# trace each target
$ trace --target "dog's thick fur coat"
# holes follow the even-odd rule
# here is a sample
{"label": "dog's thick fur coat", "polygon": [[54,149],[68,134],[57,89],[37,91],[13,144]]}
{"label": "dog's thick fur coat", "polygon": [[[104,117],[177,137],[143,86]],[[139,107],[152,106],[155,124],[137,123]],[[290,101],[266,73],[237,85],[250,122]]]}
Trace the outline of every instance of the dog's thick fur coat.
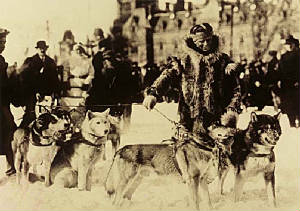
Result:
{"label": "dog's thick fur coat", "polygon": [[[228,163],[234,166],[235,172],[235,186],[234,184],[235,201],[239,200],[241,195],[243,186],[249,177],[257,176],[260,172],[263,175],[266,186],[266,192],[268,193],[269,186],[271,182],[272,201],[275,207],[276,206],[275,183],[275,155],[273,150],[279,140],[281,133],[281,128],[279,123],[280,113],[273,116],[262,114],[258,115],[253,112],[251,115],[251,119],[247,129],[237,132],[233,139],[233,143],[231,147],[231,152],[228,157],[229,161]],[[223,183],[229,168],[224,168],[221,174],[221,179]]]}
{"label": "dog's thick fur coat", "polygon": [[110,123],[108,119],[109,109],[104,112],[95,112],[87,111],[85,118],[81,125],[81,129],[80,133],[74,135],[71,139],[71,141],[66,144],[58,155],[53,164],[53,175],[51,172],[51,178],[55,184],[70,188],[77,185],[79,190],[91,190],[91,176],[93,167],[96,161],[103,156],[105,144],[110,127]]}
{"label": "dog's thick fur coat", "polygon": [[[109,195],[115,194],[114,197],[113,204],[120,206],[124,197],[130,201],[133,194],[140,184],[144,176],[148,176],[150,172],[155,172],[159,175],[171,175],[182,176],[183,181],[187,182],[191,191],[191,198],[196,208],[198,205],[198,194],[197,194],[199,182],[201,179],[201,185],[208,195],[207,183],[209,183],[214,179],[217,174],[218,164],[218,160],[212,149],[208,147],[200,147],[195,142],[186,140],[181,142],[177,140],[174,145],[162,144],[127,145],[117,151],[107,177],[105,185],[106,190]],[[230,129],[216,132],[214,127],[210,133],[215,138],[221,139],[232,135],[232,130]],[[211,139],[208,135],[206,139]]]}
{"label": "dog's thick fur coat", "polygon": [[174,151],[172,146],[165,144],[146,144],[144,145],[128,145],[118,150],[114,157],[113,162],[109,171],[105,185],[106,190],[109,195],[115,194],[113,203],[117,205],[121,205],[123,198],[128,198],[126,199],[131,200],[132,195],[137,188],[140,184],[144,176],[148,176],[152,171],[160,175],[164,175],[175,174],[180,175],[178,170],[178,166],[175,157]]}
{"label": "dog's thick fur coat", "polygon": [[55,157],[60,147],[55,144],[61,139],[62,132],[67,130],[70,123],[68,119],[51,114],[47,113],[42,113],[36,120],[32,122],[28,128],[19,128],[15,131],[14,136],[12,143],[11,142],[14,155],[15,165],[17,175],[16,179],[18,184],[20,183],[22,173],[29,179],[29,169],[32,165],[35,175],[36,173],[36,166],[43,164],[44,169],[45,185],[50,187],[50,170],[51,164]]}

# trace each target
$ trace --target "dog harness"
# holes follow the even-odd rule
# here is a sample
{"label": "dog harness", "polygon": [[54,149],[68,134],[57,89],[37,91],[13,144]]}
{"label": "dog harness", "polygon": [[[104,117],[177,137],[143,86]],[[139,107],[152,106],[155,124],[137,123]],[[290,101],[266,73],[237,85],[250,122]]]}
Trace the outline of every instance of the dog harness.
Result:
{"label": "dog harness", "polygon": [[[199,148],[206,151],[212,151],[216,146],[213,139],[208,135],[204,133],[201,133],[198,138],[198,135],[197,137],[193,135],[194,134],[190,132],[185,130],[181,130],[180,127],[178,127],[175,134],[176,137],[173,137],[174,140],[178,140],[181,142],[178,146],[177,144],[178,147],[183,144],[188,143],[192,143],[196,145]],[[202,138],[199,138],[200,137]],[[205,140],[207,141],[204,141]]]}
{"label": "dog harness", "polygon": [[[82,136],[81,132],[76,132],[78,133],[74,133],[71,138],[70,141],[61,143],[58,145],[66,146],[72,144],[80,143],[84,144],[98,148],[99,148],[104,145],[104,143],[96,144],[91,142],[87,140]],[[93,134],[88,133],[90,134],[88,135],[91,135],[96,138],[102,138],[97,136],[96,136]]]}
{"label": "dog harness", "polygon": [[[40,131],[39,133],[37,130],[36,130],[34,126],[30,129],[30,134],[27,135],[28,138],[30,143],[35,146],[39,146],[41,147],[46,146],[50,146],[56,141],[53,138],[53,136],[43,136]],[[47,144],[42,144],[41,142],[41,138],[49,140],[51,139],[53,141],[51,141]],[[29,138],[29,137],[31,134],[32,138]]]}

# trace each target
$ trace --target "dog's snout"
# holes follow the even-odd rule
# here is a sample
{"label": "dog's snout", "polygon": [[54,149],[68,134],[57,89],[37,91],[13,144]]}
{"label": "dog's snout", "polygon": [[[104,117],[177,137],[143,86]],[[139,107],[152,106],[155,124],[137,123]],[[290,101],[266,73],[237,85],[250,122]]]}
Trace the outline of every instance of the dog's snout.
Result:
{"label": "dog's snout", "polygon": [[107,134],[109,132],[106,128],[106,130],[104,130],[104,133]]}

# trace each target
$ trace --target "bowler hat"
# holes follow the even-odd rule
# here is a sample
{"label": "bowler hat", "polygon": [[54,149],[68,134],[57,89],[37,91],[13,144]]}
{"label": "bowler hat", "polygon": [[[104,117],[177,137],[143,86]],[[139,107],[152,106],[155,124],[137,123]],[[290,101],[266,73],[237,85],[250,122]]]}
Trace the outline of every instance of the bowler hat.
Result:
{"label": "bowler hat", "polygon": [[45,41],[41,40],[42,41],[38,41],[35,48],[47,49],[49,47],[46,43]]}

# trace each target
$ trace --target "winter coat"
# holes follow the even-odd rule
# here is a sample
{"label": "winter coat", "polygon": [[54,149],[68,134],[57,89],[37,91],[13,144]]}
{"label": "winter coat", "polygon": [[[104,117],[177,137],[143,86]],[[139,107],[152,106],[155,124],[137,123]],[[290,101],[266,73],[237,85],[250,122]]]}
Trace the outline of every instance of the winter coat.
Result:
{"label": "winter coat", "polygon": [[0,87],[1,85],[1,98],[0,105],[8,105],[9,103],[9,83],[7,73],[7,69],[8,65],[5,61],[4,57],[1,54],[0,56],[0,78],[1,82]]}
{"label": "winter coat", "polygon": [[295,83],[297,82],[299,83],[300,62],[300,50],[298,47],[297,49],[293,51],[287,52],[284,54],[282,56],[279,63],[279,70],[280,74],[281,86],[283,89],[287,88],[293,88]]}
{"label": "winter coat", "polygon": [[299,118],[300,113],[300,109],[299,102],[300,104],[299,95],[300,92],[299,85],[300,59],[300,50],[298,47],[296,50],[283,54],[280,60],[279,65],[279,69],[281,84],[281,103],[280,108],[282,112],[288,114],[289,119],[292,126],[296,125],[295,124],[295,117]]}
{"label": "winter coat", "polygon": [[10,109],[11,96],[10,91],[10,85],[7,74],[7,69],[8,65],[5,61],[4,57],[0,54],[0,86],[1,90],[0,103],[0,155],[5,155],[9,152],[8,148],[9,148],[13,133],[16,128],[16,124],[15,124],[13,116]]}
{"label": "winter coat", "polygon": [[219,118],[226,110],[230,109],[236,111],[240,106],[241,97],[240,88],[237,80],[234,74],[226,74],[225,71],[227,64],[232,63],[228,55],[219,52],[217,42],[209,54],[205,55],[198,51],[190,43],[191,41],[188,37],[185,41],[182,54],[177,58],[172,58],[170,67],[165,69],[157,80],[153,84],[150,88],[146,89],[146,94],[162,96],[168,91],[171,83],[173,87],[176,86],[179,91],[179,105],[178,110],[180,117],[180,122],[185,126],[188,131],[192,131],[196,133],[203,131],[208,125],[212,119]]}
{"label": "winter coat", "polygon": [[[131,84],[132,80],[131,69],[132,71],[131,64],[128,62],[121,59],[123,58],[117,58],[115,54],[110,50],[106,49],[106,50],[98,52],[94,57],[92,61],[93,66],[95,71],[95,76],[92,82],[92,86],[88,94],[89,96],[87,97],[86,104],[88,108],[94,111],[103,111],[108,108],[111,108],[111,114],[118,113],[123,113],[123,108],[114,105],[121,104],[126,104],[131,102],[131,98],[133,94],[133,88]],[[107,106],[101,106],[103,105],[109,105]]]}
{"label": "winter coat", "polygon": [[22,67],[23,71],[21,73],[20,78],[22,81],[23,86],[25,92],[25,96],[31,96],[37,93],[44,95],[50,95],[54,94],[58,95],[60,91],[60,82],[58,78],[58,75],[55,61],[46,54],[44,63],[40,58],[38,54],[34,55],[34,56],[26,58]]}

